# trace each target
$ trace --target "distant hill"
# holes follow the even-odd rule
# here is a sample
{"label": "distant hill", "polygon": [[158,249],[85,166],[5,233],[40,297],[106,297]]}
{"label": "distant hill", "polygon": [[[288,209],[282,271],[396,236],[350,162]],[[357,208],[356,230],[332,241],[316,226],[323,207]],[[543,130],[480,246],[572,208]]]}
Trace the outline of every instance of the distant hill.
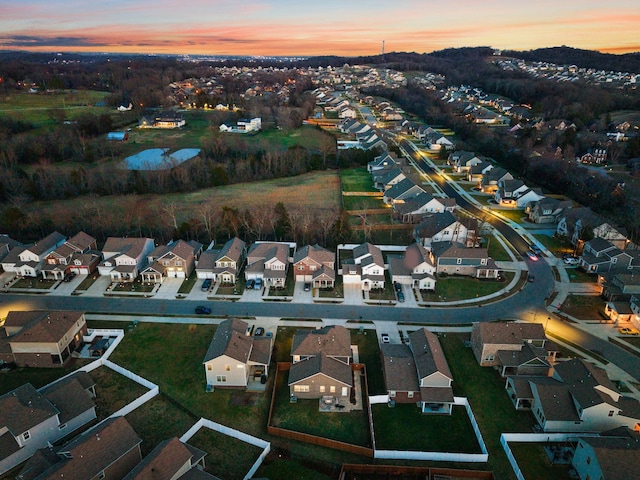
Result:
{"label": "distant hill", "polygon": [[602,53],[597,51],[577,49],[565,46],[557,47],[545,48],[527,51],[503,51],[501,55],[515,57],[530,61],[538,61],[547,62],[564,65],[574,65],[585,68],[592,68],[600,70],[630,72],[635,73],[640,73],[640,52],[619,55]]}

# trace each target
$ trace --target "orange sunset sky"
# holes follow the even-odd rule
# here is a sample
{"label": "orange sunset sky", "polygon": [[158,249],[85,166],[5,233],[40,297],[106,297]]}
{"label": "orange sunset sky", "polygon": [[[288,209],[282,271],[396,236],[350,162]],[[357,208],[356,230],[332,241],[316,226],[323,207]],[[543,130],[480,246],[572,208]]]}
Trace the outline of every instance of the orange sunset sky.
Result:
{"label": "orange sunset sky", "polygon": [[521,50],[564,45],[613,53],[640,51],[640,1],[620,0],[614,4],[592,0],[539,0],[526,2],[518,0],[451,0],[447,1],[411,0],[316,1],[266,0],[229,1],[225,0],[192,0],[188,2],[161,0],[22,0],[11,2],[0,0],[0,50],[111,52],[229,55],[281,55],[302,56],[325,55],[370,55],[380,53],[383,39],[386,51],[428,52],[450,47],[479,46]]}

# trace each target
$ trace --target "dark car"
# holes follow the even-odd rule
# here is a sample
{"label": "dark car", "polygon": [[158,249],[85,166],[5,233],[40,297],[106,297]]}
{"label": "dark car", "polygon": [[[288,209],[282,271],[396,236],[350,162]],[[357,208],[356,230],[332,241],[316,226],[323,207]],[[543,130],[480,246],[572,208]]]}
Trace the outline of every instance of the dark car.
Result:
{"label": "dark car", "polygon": [[251,279],[246,282],[246,289],[253,289],[255,284],[255,280],[253,279]]}
{"label": "dark car", "polygon": [[263,327],[257,327],[255,330],[254,335],[256,336],[260,336],[264,335],[265,331]]}
{"label": "dark car", "polygon": [[197,306],[195,309],[195,313],[198,314],[204,315],[211,314],[211,308],[204,306]]}
{"label": "dark car", "polygon": [[530,247],[531,251],[533,251],[537,256],[542,255],[543,252],[542,251],[540,247],[535,244],[532,244]]}
{"label": "dark car", "polygon": [[66,273],[63,280],[65,281],[63,282],[68,282],[72,280],[76,275],[75,273],[69,272],[70,273]]}
{"label": "dark car", "polygon": [[405,301],[405,297],[403,293],[402,292],[398,292],[397,295],[398,302],[403,303]]}
{"label": "dark car", "polygon": [[202,292],[203,291],[207,291],[210,287],[212,282],[211,279],[205,279],[201,287]]}
{"label": "dark car", "polygon": [[528,277],[528,281],[530,282],[534,282],[535,280],[535,276],[530,274]]}
{"label": "dark car", "polygon": [[402,285],[397,282],[394,282],[394,288],[396,292],[400,292],[402,289]]}
{"label": "dark car", "polygon": [[309,283],[305,283],[304,286],[304,291],[308,291],[307,292],[311,290],[311,284]]}

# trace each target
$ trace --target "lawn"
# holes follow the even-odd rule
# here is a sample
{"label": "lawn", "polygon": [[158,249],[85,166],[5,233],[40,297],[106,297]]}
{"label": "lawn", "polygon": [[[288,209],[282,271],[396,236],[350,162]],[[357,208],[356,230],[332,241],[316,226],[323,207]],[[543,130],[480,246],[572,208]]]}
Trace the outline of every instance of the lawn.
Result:
{"label": "lawn", "polygon": [[600,313],[604,311],[604,300],[598,296],[582,295],[569,295],[561,306],[561,311],[571,316],[584,320],[602,320]]}
{"label": "lawn", "polygon": [[514,475],[499,441],[502,432],[519,432],[530,433],[535,423],[533,415],[529,412],[520,412],[516,411],[504,388],[504,382],[494,369],[479,367],[471,349],[464,346],[464,340],[469,338],[469,334],[458,334],[449,333],[438,336],[454,379],[453,387],[455,395],[467,397],[479,426],[489,454],[489,465],[498,479],[513,479]]}
{"label": "lawn", "polygon": [[510,261],[512,260],[509,254],[503,245],[498,240],[494,238],[489,238],[488,245],[487,249],[489,257],[496,261]]}
{"label": "lawn", "polygon": [[566,271],[569,277],[570,282],[575,283],[597,283],[597,275],[589,274],[580,268],[573,267],[571,268],[566,268]]}
{"label": "lawn", "polygon": [[557,480],[570,479],[569,473],[570,465],[552,465],[544,450],[543,446],[539,444],[521,443],[510,443],[509,446],[525,478],[529,479],[544,480]]}
{"label": "lawn", "polygon": [[499,217],[500,216],[507,218],[517,223],[523,223],[526,216],[523,210],[515,209],[517,210],[504,210],[495,210]]}
{"label": "lawn", "polygon": [[384,203],[380,197],[360,196],[342,196],[343,201],[345,210],[351,211],[352,210],[367,210],[388,208]]}
{"label": "lawn", "polygon": [[352,331],[351,338],[352,345],[357,345],[359,356],[359,363],[365,364],[366,368],[368,388],[369,395],[378,395],[387,393],[382,372],[383,369],[378,340],[376,330],[367,329],[360,331],[361,330]]}
{"label": "lawn", "polygon": [[198,280],[195,271],[189,276],[189,277],[184,280],[178,290],[178,294],[189,294],[197,281]]}
{"label": "lawn", "polygon": [[289,400],[290,396],[289,386],[287,384],[288,372],[279,372],[275,395],[271,425],[277,427],[318,436],[356,445],[371,446],[366,410],[346,412],[319,412],[319,399],[298,399],[296,404],[291,404]]}
{"label": "lawn", "polygon": [[[422,415],[418,407],[413,404],[396,404],[394,408],[389,408],[387,404],[380,404],[372,405],[373,419],[377,449],[388,450],[440,452],[463,453],[482,453],[465,408],[461,406],[454,407],[451,415]],[[402,425],[402,435],[393,435],[399,425]]]}
{"label": "lawn", "polygon": [[435,302],[437,301],[448,302],[485,296],[496,292],[504,288],[513,277],[514,272],[504,272],[505,281],[482,279],[460,276],[454,276],[438,277],[435,292],[422,293],[423,300],[429,302]]}
{"label": "lawn", "polygon": [[57,283],[57,280],[47,280],[40,278],[28,277],[24,277],[15,282],[10,288],[26,288],[47,289],[51,289],[53,285]]}
{"label": "lawn", "polygon": [[561,238],[556,236],[552,236],[541,234],[534,234],[533,236],[538,240],[550,251],[556,256],[560,256],[565,253],[573,253],[574,248],[566,238]]}
{"label": "lawn", "polygon": [[91,362],[93,360],[77,359],[71,359],[65,367],[61,368],[45,368],[23,367],[12,370],[6,373],[0,373],[0,395],[4,394],[18,387],[27,383],[31,383],[36,389],[40,388],[66,375]]}
{"label": "lawn", "polygon": [[125,406],[132,401],[147,393],[147,388],[129,379],[109,368],[104,366],[91,371],[90,375],[96,383],[96,413],[99,420],[103,420]]}
{"label": "lawn", "polygon": [[373,181],[371,175],[367,170],[366,167],[357,167],[359,168],[344,169],[340,171],[342,186],[342,190],[346,192],[379,192],[373,185]]}

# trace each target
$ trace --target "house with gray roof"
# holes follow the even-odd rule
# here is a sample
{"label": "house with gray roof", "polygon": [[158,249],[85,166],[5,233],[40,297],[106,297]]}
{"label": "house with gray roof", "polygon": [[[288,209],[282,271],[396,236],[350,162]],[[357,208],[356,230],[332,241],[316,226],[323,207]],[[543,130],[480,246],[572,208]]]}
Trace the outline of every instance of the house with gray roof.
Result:
{"label": "house with gray roof", "polygon": [[147,257],[148,267],[142,270],[140,274],[143,282],[154,283],[162,283],[165,278],[188,278],[195,269],[196,256],[200,253],[203,244],[193,241],[187,242],[183,240],[173,241],[166,245],[160,245],[150,252]]}
{"label": "house with gray roof", "polygon": [[285,243],[271,242],[260,242],[254,244],[250,247],[246,257],[247,263],[244,271],[246,280],[261,278],[264,282],[265,286],[284,287],[286,280],[287,272],[289,265],[289,245]]}
{"label": "house with gray roof", "polygon": [[294,276],[296,281],[307,282],[311,282],[314,288],[333,288],[336,276],[335,265],[335,253],[332,252],[318,245],[306,245],[295,252],[293,259]]}
{"label": "house with gray roof", "polygon": [[532,202],[526,207],[525,213],[527,213],[529,220],[535,223],[557,223],[560,216],[566,208],[571,208],[572,204],[570,200],[563,201],[549,197],[544,197],[540,199]]}
{"label": "house with gray roof", "polygon": [[582,254],[578,261],[578,265],[588,273],[606,274],[623,273],[631,273],[639,268],[640,266],[633,263],[635,258],[630,251],[622,250],[609,241],[600,237],[596,237],[584,243]]}
{"label": "house with gray roof", "polygon": [[429,249],[433,243],[447,241],[460,243],[468,247],[474,247],[478,245],[480,240],[478,234],[478,223],[476,219],[469,217],[457,218],[450,212],[447,211],[443,212],[429,213],[422,217],[422,221],[416,227],[413,232],[414,238],[420,244]]}
{"label": "house with gray roof", "polygon": [[251,336],[249,326],[245,321],[234,318],[221,322],[216,331],[203,360],[208,389],[219,388],[245,388],[249,390],[264,390],[264,384],[260,381],[268,375],[268,367],[271,359],[272,347],[272,336]]}
{"label": "house with gray roof", "polygon": [[244,241],[235,237],[226,242],[221,250],[207,250],[202,253],[196,263],[196,274],[199,279],[212,279],[217,282],[228,284],[235,284],[246,255],[246,245]]}
{"label": "house with gray roof", "polygon": [[459,173],[468,172],[473,166],[481,164],[484,160],[473,152],[461,150],[450,153],[446,164],[450,165],[454,171]]}
{"label": "house with gray roof", "polygon": [[95,383],[87,373],[79,372],[62,380],[49,385],[38,391],[30,384],[26,384],[0,396],[0,470],[1,475],[28,459],[39,449],[47,446],[72,433],[96,418],[95,404],[93,400],[95,393],[93,389]]}
{"label": "house with gray roof", "polygon": [[351,346],[349,330],[341,326],[327,326],[320,329],[312,330],[305,329],[296,331],[292,343],[291,354],[293,362],[290,369],[288,383],[291,396],[299,398],[320,398],[328,396],[337,398],[337,403],[343,403],[348,402],[353,384],[351,364]]}
{"label": "house with gray roof", "polygon": [[354,247],[353,254],[353,259],[343,262],[342,267],[343,282],[349,284],[359,284],[363,291],[368,291],[372,289],[384,288],[385,277],[384,275],[385,265],[383,256],[381,250],[376,246],[368,242]]}
{"label": "house with gray roof", "polygon": [[386,152],[376,157],[372,161],[368,162],[367,167],[368,172],[371,173],[389,169],[401,163],[401,160],[391,153]]}
{"label": "house with gray roof", "polygon": [[374,187],[382,191],[384,191],[397,183],[407,178],[400,167],[394,167],[387,170],[374,171],[372,175],[373,179]]}
{"label": "house with gray roof", "polygon": [[480,188],[483,193],[494,194],[498,188],[498,183],[502,180],[508,180],[513,179],[513,176],[505,169],[501,167],[494,167],[483,174],[481,179],[479,183]]}
{"label": "house with gray roof", "polygon": [[389,260],[389,271],[391,279],[394,283],[405,285],[422,290],[435,290],[436,282],[435,274],[436,268],[428,251],[421,244],[415,243],[408,247],[403,256],[399,257],[391,257]]}
{"label": "house with gray roof", "polygon": [[110,276],[112,282],[133,282],[140,272],[147,266],[148,260],[148,256],[155,247],[153,239],[149,238],[123,237],[108,237],[103,247],[102,254],[104,260],[98,265],[98,272],[102,275],[106,275]]}
{"label": "house with gray roof", "polygon": [[426,193],[424,189],[409,178],[404,178],[404,179],[388,188],[384,191],[383,200],[386,205],[394,205],[397,203],[404,203],[405,200],[416,196],[420,194]]}
{"label": "house with gray roof", "polygon": [[492,169],[495,168],[493,164],[487,161],[480,162],[482,163],[471,166],[467,173],[467,180],[471,182],[480,183],[484,175]]}
{"label": "house with gray roof", "polygon": [[437,198],[426,192],[422,191],[416,195],[393,202],[393,208],[396,216],[404,223],[413,223],[420,222],[426,216],[434,212],[450,212],[454,210],[456,205],[455,199],[451,198]]}
{"label": "house with gray roof", "polygon": [[488,256],[487,248],[466,248],[461,242],[443,241],[439,242],[432,242],[430,250],[437,268],[436,270],[438,274],[458,275],[469,276],[476,278],[497,278],[499,273],[499,269],[494,260]]}
{"label": "house with gray roof", "polygon": [[25,247],[18,255],[18,261],[13,265],[13,270],[18,276],[27,277],[37,277],[43,266],[45,258],[50,252],[64,244],[66,237],[57,231],[48,235],[44,238],[33,244]]}
{"label": "house with gray roof", "polygon": [[640,434],[636,431],[626,428],[619,428],[604,432],[597,436],[586,436],[577,438],[577,442],[571,464],[580,480],[592,479],[625,480],[629,479],[633,472],[640,472]]}
{"label": "house with gray roof", "polygon": [[55,249],[45,256],[44,263],[40,272],[45,279],[60,280],[64,279],[65,275],[73,270],[76,273],[88,274],[90,270],[95,270],[100,257],[96,254],[93,255],[93,260],[86,265],[76,265],[75,259],[82,258],[77,254],[87,254],[97,249],[96,239],[84,232],[79,233],[68,239],[60,246]]}

